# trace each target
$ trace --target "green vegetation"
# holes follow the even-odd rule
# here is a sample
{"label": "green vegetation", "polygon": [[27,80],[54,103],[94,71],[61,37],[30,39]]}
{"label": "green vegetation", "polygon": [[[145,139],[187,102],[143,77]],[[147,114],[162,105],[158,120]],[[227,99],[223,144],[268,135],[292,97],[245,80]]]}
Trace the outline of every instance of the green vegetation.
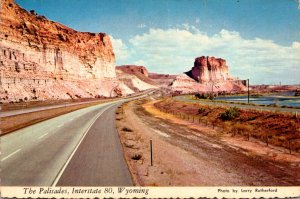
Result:
{"label": "green vegetation", "polygon": [[139,160],[143,157],[142,156],[141,154],[134,154],[131,158],[131,159],[135,160]]}
{"label": "green vegetation", "polygon": [[133,130],[127,127],[123,127],[122,130],[126,132],[133,132]]}
{"label": "green vegetation", "polygon": [[208,99],[213,100],[216,96],[217,98],[217,94],[207,93],[198,93],[193,96],[197,99]]}
{"label": "green vegetation", "polygon": [[206,109],[201,107],[201,108],[198,109],[198,114],[202,114],[202,113],[206,112]]}
{"label": "green vegetation", "polygon": [[232,120],[240,115],[240,110],[236,107],[230,107],[230,108],[226,110],[222,113],[220,114],[220,118],[223,120]]}

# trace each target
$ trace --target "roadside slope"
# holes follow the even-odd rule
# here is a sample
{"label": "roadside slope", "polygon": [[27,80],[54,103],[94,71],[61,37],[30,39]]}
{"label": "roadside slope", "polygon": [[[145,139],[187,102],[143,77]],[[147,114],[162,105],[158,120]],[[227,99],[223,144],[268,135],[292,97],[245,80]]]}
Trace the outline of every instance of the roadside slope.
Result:
{"label": "roadside slope", "polygon": [[[243,148],[225,141],[220,138],[214,129],[202,125],[200,129],[190,128],[194,126],[191,122],[183,121],[177,119],[173,116],[160,112],[149,112],[140,106],[146,102],[144,101],[134,103],[132,102],[120,109],[117,118],[117,123],[127,162],[136,185],[155,186],[231,186],[267,186],[296,185],[300,185],[298,170],[299,172],[300,158],[296,158],[292,155],[285,154],[272,149],[266,149],[266,154],[260,154],[248,149]],[[153,145],[153,159],[154,165],[150,167],[150,161],[149,144],[151,138]],[[272,159],[272,154],[278,156],[285,158],[289,156],[286,160]],[[239,142],[241,145],[245,144],[245,140],[239,138],[234,142]],[[259,150],[267,147],[260,146]]]}

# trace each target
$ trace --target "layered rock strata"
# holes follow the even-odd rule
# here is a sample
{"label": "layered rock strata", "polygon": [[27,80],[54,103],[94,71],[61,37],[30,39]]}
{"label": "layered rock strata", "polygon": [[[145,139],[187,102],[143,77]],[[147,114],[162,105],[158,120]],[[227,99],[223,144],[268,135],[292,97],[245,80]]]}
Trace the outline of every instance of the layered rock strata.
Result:
{"label": "layered rock strata", "polygon": [[153,80],[148,77],[148,71],[145,66],[128,65],[125,65],[121,66],[117,66],[116,68],[117,76],[120,82],[124,83],[126,86],[132,90],[132,92],[137,92],[149,89],[157,88],[158,86]]}
{"label": "layered rock strata", "polygon": [[220,58],[202,56],[196,58],[194,62],[192,69],[184,74],[178,75],[175,79],[171,84],[171,89],[175,92],[184,93],[207,92],[217,92],[221,91],[232,92],[236,92],[246,90],[246,88],[243,80],[240,80],[231,76],[228,71],[228,67],[225,60]]}
{"label": "layered rock strata", "polygon": [[167,88],[174,80],[175,79],[177,75],[163,74],[153,73],[149,73],[149,76],[148,77],[158,85],[161,87]]}
{"label": "layered rock strata", "polygon": [[114,96],[120,93],[119,83],[116,77],[114,64],[115,58],[111,42],[109,36],[104,33],[97,33],[79,32],[60,24],[46,19],[46,17],[38,15],[33,11],[28,12],[20,7],[11,0],[1,0],[0,41],[0,96],[2,102],[29,100],[63,99],[72,98],[106,96]]}
{"label": "layered rock strata", "polygon": [[219,58],[212,57],[206,56],[203,56],[196,58],[194,62],[194,66],[190,71],[186,72],[186,74],[195,80],[201,83],[210,82],[214,81],[215,82],[222,81],[220,82],[225,81],[229,79],[233,79],[229,76],[228,69],[228,67],[226,63],[226,60]]}

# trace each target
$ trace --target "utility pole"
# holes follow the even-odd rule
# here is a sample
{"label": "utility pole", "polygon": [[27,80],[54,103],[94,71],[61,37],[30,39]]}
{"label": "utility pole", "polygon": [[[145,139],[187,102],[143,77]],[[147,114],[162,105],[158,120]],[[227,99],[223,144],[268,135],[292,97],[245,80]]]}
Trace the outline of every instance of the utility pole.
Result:
{"label": "utility pole", "polygon": [[249,83],[249,79],[247,79],[248,93],[248,105],[250,101],[250,96]]}

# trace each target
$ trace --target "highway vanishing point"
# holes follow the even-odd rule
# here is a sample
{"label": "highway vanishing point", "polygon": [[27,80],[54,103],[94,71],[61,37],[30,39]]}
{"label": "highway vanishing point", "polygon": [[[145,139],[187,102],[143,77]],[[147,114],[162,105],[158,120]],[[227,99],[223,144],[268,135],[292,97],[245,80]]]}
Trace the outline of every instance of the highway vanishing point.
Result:
{"label": "highway vanishing point", "polygon": [[122,148],[117,131],[115,127],[115,111],[118,106],[126,101],[142,97],[143,95],[129,99],[122,99],[85,108],[50,119],[27,127],[2,136],[1,137],[1,182],[2,186],[132,186],[132,179],[125,161]]}

